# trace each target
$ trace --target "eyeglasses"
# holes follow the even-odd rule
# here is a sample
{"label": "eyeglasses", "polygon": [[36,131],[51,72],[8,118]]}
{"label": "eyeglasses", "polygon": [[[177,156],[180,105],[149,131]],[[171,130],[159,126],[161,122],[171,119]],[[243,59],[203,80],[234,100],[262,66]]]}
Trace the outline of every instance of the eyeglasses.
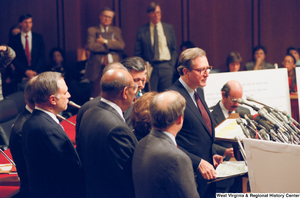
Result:
{"label": "eyeglasses", "polygon": [[289,63],[287,64],[292,64],[294,62],[290,61],[283,61],[282,64]]}
{"label": "eyeglasses", "polygon": [[231,96],[228,96],[228,99],[233,103],[237,102],[238,99],[233,99],[229,97]]}
{"label": "eyeglasses", "polygon": [[191,69],[197,71],[202,75],[206,72],[210,73],[211,69],[212,71],[213,66],[206,66],[208,67],[204,67],[200,69]]}
{"label": "eyeglasses", "polygon": [[138,90],[138,85],[136,84],[133,85],[135,86],[127,86],[127,88],[133,88],[134,94],[136,94]]}

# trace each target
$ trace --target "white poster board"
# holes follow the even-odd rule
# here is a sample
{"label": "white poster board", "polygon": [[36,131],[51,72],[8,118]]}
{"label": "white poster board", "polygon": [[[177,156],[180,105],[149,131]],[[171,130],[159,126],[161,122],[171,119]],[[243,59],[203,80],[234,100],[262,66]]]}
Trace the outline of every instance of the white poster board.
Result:
{"label": "white poster board", "polygon": [[[296,67],[296,75],[297,89],[299,89],[300,87],[300,67]],[[299,99],[300,97],[299,98],[300,91],[298,91],[298,107],[300,107],[300,101]],[[299,116],[300,114],[300,108],[299,108],[298,112],[299,110]]]}
{"label": "white poster board", "polygon": [[300,179],[300,146],[296,145],[280,143],[268,141],[251,139],[245,138],[243,141],[246,154],[248,170],[248,175],[250,183],[251,193],[300,193],[300,187],[299,189]]}
{"label": "white poster board", "polygon": [[[289,90],[287,71],[285,67],[280,69],[272,69],[252,71],[229,72],[223,73],[214,73],[210,74],[207,80],[207,84],[204,88],[205,99],[208,106],[210,107],[216,105],[219,100],[221,100],[221,89],[225,83],[231,80],[236,80],[242,85],[243,89],[243,98],[247,103],[254,104],[258,107],[262,107],[260,105],[250,102],[246,100],[246,96],[250,96],[254,99],[258,101],[274,108],[277,107],[280,111],[286,110],[290,116],[291,110]],[[256,112],[251,109],[253,108],[248,107],[254,115]],[[242,105],[246,107],[248,106]]]}

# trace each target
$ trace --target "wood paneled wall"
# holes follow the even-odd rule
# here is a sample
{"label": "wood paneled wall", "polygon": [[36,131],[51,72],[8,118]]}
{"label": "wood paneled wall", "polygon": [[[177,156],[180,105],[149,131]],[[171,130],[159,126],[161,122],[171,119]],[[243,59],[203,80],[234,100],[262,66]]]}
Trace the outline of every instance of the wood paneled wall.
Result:
{"label": "wood paneled wall", "polygon": [[[178,50],[181,43],[186,40],[191,40],[197,46],[206,50],[209,62],[213,66],[222,70],[226,69],[225,61],[228,54],[232,51],[237,51],[243,56],[243,64],[252,59],[252,47],[260,44],[266,46],[267,50],[267,62],[280,64],[286,52],[286,48],[292,45],[300,46],[300,42],[298,37],[300,30],[298,23],[300,20],[300,14],[299,10],[300,4],[300,0],[194,0],[156,0],[160,3],[162,11],[162,21],[172,24],[175,28]],[[116,12],[114,24],[121,27],[126,45],[124,51],[127,56],[132,56],[133,54],[136,32],[138,27],[148,22],[148,17],[146,11],[147,6],[152,0],[47,0],[43,1],[39,0],[12,0],[8,1],[0,0],[0,43],[7,43],[8,39],[8,33],[11,26],[17,23],[20,15],[24,13],[32,13],[34,25],[33,31],[40,33],[44,36],[47,54],[52,47],[58,47],[65,48],[68,62],[72,64],[78,60],[82,59],[83,51],[86,41],[86,31],[89,26],[99,25],[99,13],[101,9],[106,6],[112,7]]]}

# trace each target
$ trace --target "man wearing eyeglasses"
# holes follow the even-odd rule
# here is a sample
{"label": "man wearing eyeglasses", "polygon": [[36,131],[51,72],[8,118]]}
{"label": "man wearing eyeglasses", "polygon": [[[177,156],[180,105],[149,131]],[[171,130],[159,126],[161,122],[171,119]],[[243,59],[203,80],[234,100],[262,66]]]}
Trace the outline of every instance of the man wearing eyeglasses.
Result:
{"label": "man wearing eyeglasses", "polygon": [[100,103],[86,111],[83,116],[80,125],[78,137],[81,147],[80,152],[86,180],[86,197],[93,197],[96,195],[100,197],[110,197],[114,198],[125,197],[129,198],[134,197],[134,190],[133,185],[131,164],[132,160],[133,152],[137,143],[137,139],[125,122],[123,112],[128,109],[131,105],[138,88],[129,72],[122,69],[111,69],[103,74],[101,81],[101,90],[102,88]]}
{"label": "man wearing eyeglasses", "polygon": [[216,175],[215,168],[218,164],[223,162],[222,156],[218,155],[213,147],[214,138],[215,134],[212,119],[210,115],[210,112],[205,101],[202,87],[206,86],[207,79],[212,68],[208,62],[205,51],[199,48],[191,48],[182,52],[179,58],[179,65],[178,70],[180,77],[169,89],[177,91],[186,99],[186,108],[184,112],[184,119],[183,126],[179,133],[177,134],[176,139],[179,149],[180,147],[191,159],[196,177],[196,181],[198,185],[197,189],[201,197],[215,197],[215,183],[207,184],[208,180],[215,179]]}
{"label": "man wearing eyeglasses", "polygon": [[[212,111],[211,113],[212,119],[214,126],[215,127],[227,118],[233,113],[238,113],[243,110],[247,112],[247,114],[250,114],[250,110],[247,108],[240,106],[236,99],[241,99],[243,95],[243,91],[242,87],[238,81],[232,80],[230,81],[229,81],[223,86],[221,90],[222,98],[215,106],[211,107]],[[228,161],[232,157],[234,157],[233,149],[232,144],[228,143],[219,143],[219,142],[214,144],[214,147],[219,155],[225,156],[224,160]],[[233,185],[234,179],[232,178],[217,183],[217,192],[231,192],[233,191],[229,188]]]}

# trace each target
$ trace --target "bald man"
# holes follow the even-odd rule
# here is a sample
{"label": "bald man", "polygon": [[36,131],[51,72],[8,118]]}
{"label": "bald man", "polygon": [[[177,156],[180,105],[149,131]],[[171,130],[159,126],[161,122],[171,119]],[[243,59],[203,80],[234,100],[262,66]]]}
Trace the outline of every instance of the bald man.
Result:
{"label": "bald man", "polygon": [[183,124],[184,110],[186,106],[186,101],[182,95],[175,91],[166,91],[155,96],[151,101],[149,106],[152,129],[150,133],[137,144],[133,159],[133,176],[136,198],[169,197],[180,197],[199,198],[196,186],[191,159],[182,151],[176,147],[177,145],[175,138],[177,134],[180,130]]}
{"label": "bald man", "polygon": [[86,197],[108,197],[112,198],[116,197],[134,197],[134,192],[131,167],[133,152],[137,143],[135,136],[127,125],[123,116],[123,112],[131,106],[134,96],[139,88],[134,82],[132,77],[127,71],[120,69],[111,69],[104,74],[101,80],[101,102],[96,106],[91,108],[84,113],[81,122],[79,130],[79,139],[81,143],[81,157],[86,179]]}

